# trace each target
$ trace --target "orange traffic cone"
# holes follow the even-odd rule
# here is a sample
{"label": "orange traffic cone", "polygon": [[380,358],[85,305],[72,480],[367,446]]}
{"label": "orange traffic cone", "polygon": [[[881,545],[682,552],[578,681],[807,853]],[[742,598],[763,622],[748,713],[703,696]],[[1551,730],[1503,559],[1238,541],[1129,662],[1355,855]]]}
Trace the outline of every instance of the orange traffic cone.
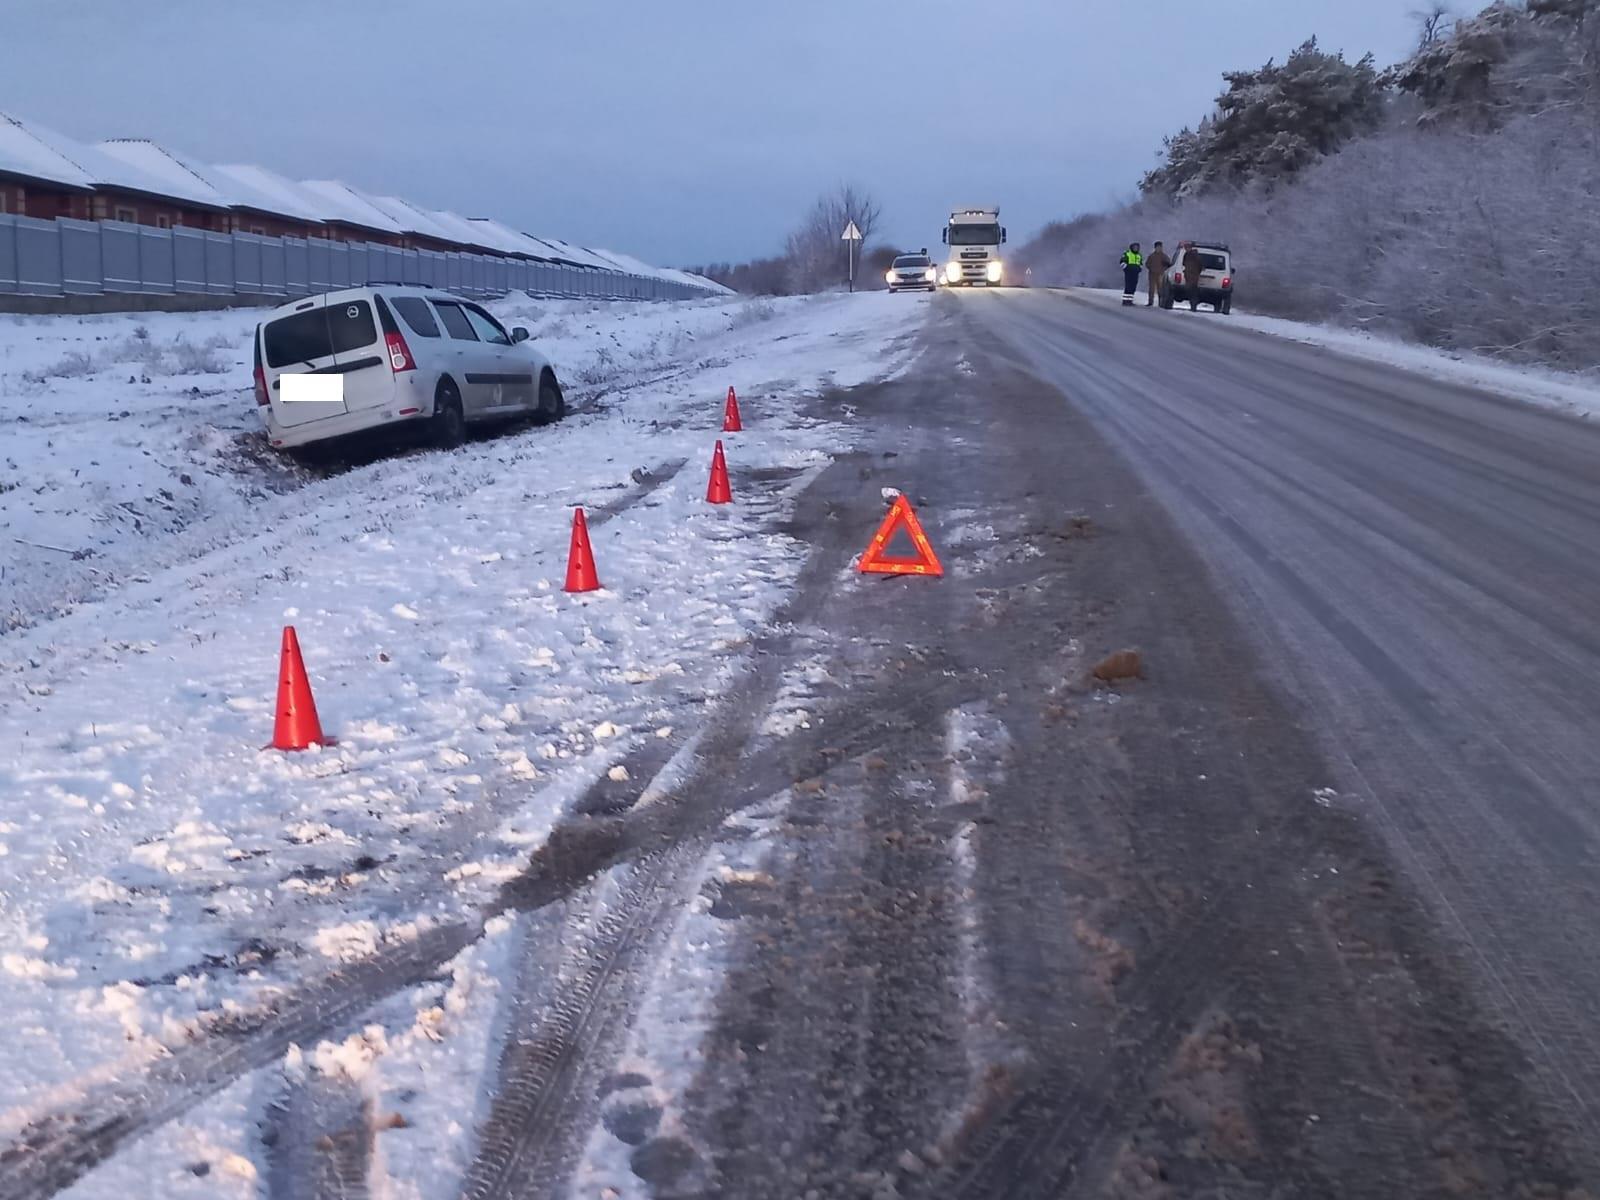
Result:
{"label": "orange traffic cone", "polygon": [[568,592],[585,592],[599,590],[601,586],[597,573],[583,509],[579,506],[574,512],[568,564],[564,590]]}
{"label": "orange traffic cone", "polygon": [[723,432],[742,432],[742,422],[735,390],[731,385],[728,390],[725,408]]}
{"label": "orange traffic cone", "polygon": [[713,504],[722,504],[731,502],[732,496],[722,441],[718,440],[715,446],[706,500]]}
{"label": "orange traffic cone", "polygon": [[269,748],[290,751],[303,750],[312,745],[335,745],[335,739],[326,737],[322,730],[294,627],[288,626],[283,629],[274,736]]}

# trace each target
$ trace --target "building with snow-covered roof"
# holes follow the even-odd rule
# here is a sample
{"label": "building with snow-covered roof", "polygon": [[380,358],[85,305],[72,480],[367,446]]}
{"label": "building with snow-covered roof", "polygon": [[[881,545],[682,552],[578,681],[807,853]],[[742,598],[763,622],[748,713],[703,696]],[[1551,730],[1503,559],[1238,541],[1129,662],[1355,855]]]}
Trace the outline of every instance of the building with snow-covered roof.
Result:
{"label": "building with snow-covered roof", "polygon": [[459,248],[457,237],[431,216],[418,207],[398,197],[363,194],[366,200],[389,216],[415,246],[426,249],[451,250]]}
{"label": "building with snow-covered roof", "polygon": [[322,202],[321,214],[323,221],[332,227],[356,231],[361,235],[361,240],[370,240],[373,235],[379,235],[378,239],[399,245],[404,243],[404,232],[396,221],[360,193],[341,181],[329,180],[302,180],[299,186]]}
{"label": "building with snow-covered roof", "polygon": [[562,240],[548,237],[541,237],[540,240],[553,247],[561,253],[564,261],[603,270],[619,270],[617,264],[584,248]]}
{"label": "building with snow-covered roof", "polygon": [[281,202],[256,190],[244,181],[226,176],[220,168],[209,166],[148,139],[116,139],[96,144],[97,150],[168,184],[172,195],[193,194],[227,214],[218,231],[251,233],[264,236],[303,236],[318,225],[318,217],[308,210],[298,210],[293,202]]}
{"label": "building with snow-covered roof", "polygon": [[[453,255],[447,275],[482,293],[509,287],[541,288],[560,295],[666,297],[704,291],[709,284],[615,252],[594,251],[560,239],[535,237],[489,217],[467,218],[446,210],[429,210],[402,197],[374,195],[338,180],[295,181],[254,164],[205,164],[145,138],[117,138],[89,145],[16,116],[0,113],[0,218],[17,215],[51,221],[111,222],[272,239],[319,239],[314,246],[239,242],[239,293],[255,287],[291,289],[302,279],[309,288],[338,278],[336,264],[355,259],[320,245],[321,240],[426,252],[403,259],[406,271],[424,275]],[[0,268],[11,261],[10,277],[0,277],[0,292],[55,288],[95,294],[103,283],[107,291],[216,291],[230,286],[212,276],[227,270],[228,255],[210,252],[211,240],[172,239],[179,261],[146,256],[134,230],[41,228],[37,223],[0,220],[0,237],[13,241],[9,253],[0,253]],[[16,273],[23,238],[28,238],[30,278]],[[517,261],[456,264],[456,255]]]}
{"label": "building with snow-covered roof", "polygon": [[47,219],[66,217],[84,220],[111,220],[164,226],[187,225],[222,231],[228,228],[226,202],[199,179],[174,172],[151,171],[138,162],[77,141],[49,128],[9,114],[0,114],[0,210]]}
{"label": "building with snow-covered roof", "polygon": [[240,205],[252,211],[272,214],[284,219],[303,222],[305,226],[301,233],[321,234],[323,202],[291,180],[268,169],[254,164],[218,164],[210,168],[225,187],[240,199]]}

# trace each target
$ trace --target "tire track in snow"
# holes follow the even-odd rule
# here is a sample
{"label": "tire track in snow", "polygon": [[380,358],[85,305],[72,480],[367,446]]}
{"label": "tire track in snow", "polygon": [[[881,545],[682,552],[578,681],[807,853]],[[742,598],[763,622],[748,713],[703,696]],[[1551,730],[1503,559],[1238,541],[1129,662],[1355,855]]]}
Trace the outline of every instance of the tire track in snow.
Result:
{"label": "tire track in snow", "polygon": [[[679,839],[710,831],[740,804],[728,799],[740,774],[757,779],[777,769],[798,767],[813,774],[846,757],[869,749],[882,734],[867,723],[854,723],[838,736],[822,728],[746,759],[742,752],[778,681],[795,630],[822,601],[855,550],[853,532],[826,521],[792,589],[790,600],[751,648],[744,672],[727,692],[718,714],[702,730],[697,778],[716,778],[730,786],[707,790],[691,804],[652,803],[626,818],[583,819],[557,827],[531,858],[529,869],[503,886],[497,900],[472,918],[423,928],[414,939],[342,967],[254,1011],[215,1019],[194,1041],[121,1078],[85,1086],[78,1101],[33,1115],[0,1151],[0,1200],[41,1200],[69,1186],[128,1141],[170,1121],[246,1073],[274,1062],[292,1045],[308,1045],[352,1030],[366,1009],[426,977],[479,938],[488,919],[502,912],[534,910],[574,894],[596,873]],[[664,740],[639,752],[651,759],[670,757],[676,743]],[[844,455],[823,471],[854,472],[854,458]],[[628,498],[634,504],[672,476],[650,476],[647,490]],[[630,774],[654,773],[660,761]],[[870,711],[875,692],[862,696]],[[937,704],[937,686],[927,700]]]}

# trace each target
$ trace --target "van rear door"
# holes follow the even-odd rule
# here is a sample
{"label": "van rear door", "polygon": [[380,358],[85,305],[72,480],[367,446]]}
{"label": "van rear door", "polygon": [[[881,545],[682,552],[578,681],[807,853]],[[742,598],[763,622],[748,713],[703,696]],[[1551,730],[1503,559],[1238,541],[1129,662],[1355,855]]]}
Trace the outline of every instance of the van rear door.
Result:
{"label": "van rear door", "polygon": [[298,426],[340,415],[348,411],[343,401],[284,401],[281,378],[286,374],[324,373],[337,370],[337,360],[325,310],[325,297],[316,297],[296,305],[294,311],[263,323],[261,334],[268,397],[274,422],[282,427]]}
{"label": "van rear door", "polygon": [[[352,412],[380,407],[389,404],[395,396],[394,370],[391,366],[380,323],[368,298],[331,302],[326,308],[333,347],[337,360],[337,369],[344,379],[344,399],[347,409]],[[382,303],[374,293],[373,302]]]}
{"label": "van rear door", "polygon": [[[318,296],[295,307],[294,312],[263,325],[263,345],[268,371],[268,391],[275,421],[281,426],[294,426],[387,404],[394,396],[393,372],[384,354],[383,339],[369,298],[330,300]],[[281,376],[300,373],[340,375],[343,399],[337,401],[284,401]]]}

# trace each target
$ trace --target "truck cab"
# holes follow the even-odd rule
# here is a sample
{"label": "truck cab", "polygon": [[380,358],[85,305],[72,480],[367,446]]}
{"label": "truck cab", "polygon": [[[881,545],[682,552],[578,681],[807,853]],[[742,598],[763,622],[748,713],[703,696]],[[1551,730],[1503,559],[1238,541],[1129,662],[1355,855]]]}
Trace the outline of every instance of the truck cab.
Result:
{"label": "truck cab", "polygon": [[942,274],[943,282],[948,286],[1000,286],[1003,282],[1004,270],[999,247],[1006,241],[1006,230],[999,223],[1000,212],[997,207],[984,208],[965,208],[953,210],[942,234],[942,240],[948,248]]}

